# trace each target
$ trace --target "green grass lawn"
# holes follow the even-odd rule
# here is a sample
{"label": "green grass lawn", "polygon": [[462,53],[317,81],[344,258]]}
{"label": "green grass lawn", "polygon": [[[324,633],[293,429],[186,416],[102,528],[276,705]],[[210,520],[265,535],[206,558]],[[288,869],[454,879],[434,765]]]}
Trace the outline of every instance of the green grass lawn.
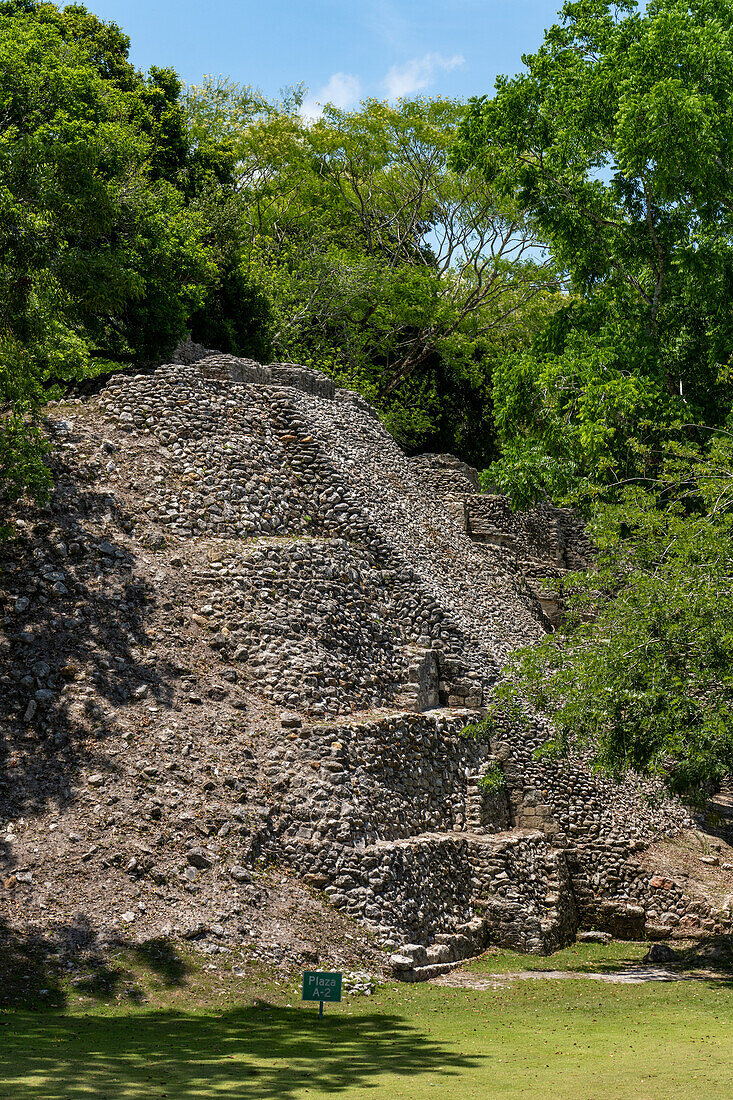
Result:
{"label": "green grass lawn", "polygon": [[600,973],[611,971],[622,971],[632,966],[638,966],[649,948],[647,942],[635,943],[619,941],[605,944],[576,943],[549,956],[527,955],[492,947],[480,957],[469,961],[466,968],[476,975],[497,974],[510,972],[543,971],[589,972]]}
{"label": "green grass lawn", "polygon": [[[324,1021],[317,1021],[317,1004],[301,1005],[294,982],[251,974],[237,984],[216,983],[190,958],[181,977],[166,986],[150,975],[136,975],[150,1004],[108,1003],[70,992],[64,1011],[7,1010],[0,1015],[0,1097],[4,1100],[106,1100],[236,1097],[242,1100],[285,1100],[315,1097],[493,1098],[531,1097],[582,1100],[730,1100],[733,1096],[733,982],[729,976],[671,984],[613,985],[582,979],[517,981],[499,989],[477,990],[388,984],[372,998],[345,999],[341,1005],[327,1006]],[[636,960],[644,948],[633,945],[586,946],[538,960],[497,951],[472,966],[475,974],[515,970],[539,964],[554,969],[613,969]]]}

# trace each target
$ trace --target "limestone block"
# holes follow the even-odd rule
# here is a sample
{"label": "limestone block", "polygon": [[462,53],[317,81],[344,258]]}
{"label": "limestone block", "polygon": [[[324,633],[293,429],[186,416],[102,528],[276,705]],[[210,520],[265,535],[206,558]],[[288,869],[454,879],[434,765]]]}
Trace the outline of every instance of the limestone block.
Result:
{"label": "limestone block", "polygon": [[429,964],[436,963],[444,963],[453,961],[453,953],[450,946],[446,944],[438,944],[436,943],[427,949],[427,960]]}
{"label": "limestone block", "polygon": [[401,953],[395,953],[390,956],[389,962],[394,972],[401,972],[413,969],[413,959]]}

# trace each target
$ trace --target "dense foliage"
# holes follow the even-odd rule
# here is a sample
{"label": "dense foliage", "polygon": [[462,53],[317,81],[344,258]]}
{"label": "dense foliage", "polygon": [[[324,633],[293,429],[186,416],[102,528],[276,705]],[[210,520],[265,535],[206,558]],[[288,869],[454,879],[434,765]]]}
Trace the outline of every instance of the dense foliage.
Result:
{"label": "dense foliage", "polygon": [[721,437],[704,460],[682,448],[666,460],[654,487],[628,486],[615,503],[597,510],[590,527],[599,551],[594,570],[564,578],[569,610],[565,623],[538,646],[518,653],[499,697],[510,702],[520,696],[552,718],[556,736],[547,748],[555,753],[578,745],[591,750],[600,766],[620,775],[629,768],[657,775],[674,791],[704,802],[708,790],[733,769],[733,568],[732,513],[733,446],[729,437]]}
{"label": "dense foliage", "polygon": [[589,511],[600,556],[593,571],[568,579],[571,611],[562,629],[516,659],[506,694],[525,697],[555,720],[557,749],[579,742],[591,749],[600,765],[621,772],[630,767],[658,773],[673,788],[698,798],[733,765],[733,655],[731,445],[727,431],[733,407],[730,367],[733,344],[733,7],[728,0],[653,0],[641,14],[630,0],[583,0],[567,4],[538,53],[524,58],[526,72],[498,80],[495,98],[471,103],[455,151],[456,164],[470,167],[535,222],[568,280],[569,298],[529,349],[504,359],[494,370],[493,400],[503,454],[490,472],[520,504],[541,497],[580,503]]}
{"label": "dense foliage", "polygon": [[83,9],[6,2],[0,9],[0,380],[5,411],[0,423],[1,493],[12,496],[26,488],[41,489],[47,475],[40,459],[41,443],[31,414],[51,385],[90,374],[100,360],[148,359],[169,352],[185,329],[189,313],[204,300],[205,287],[215,278],[215,268],[205,243],[203,219],[189,206],[181,180],[190,187],[194,165],[180,139],[186,132],[181,109],[174,106],[181,89],[173,73],[155,69],[144,79],[126,61],[128,41],[116,28],[102,24]]}
{"label": "dense foliage", "polygon": [[[192,133],[230,144],[236,153],[235,193],[227,202],[227,247],[232,248],[232,227],[236,227],[237,267],[253,286],[265,287],[270,302],[272,351],[278,359],[310,363],[371,398],[406,446],[441,446],[459,450],[483,464],[492,456],[493,438],[489,396],[492,365],[506,353],[526,344],[556,304],[555,282],[547,262],[537,259],[533,226],[512,203],[498,199],[479,172],[456,173],[448,166],[448,154],[463,108],[449,99],[406,101],[394,106],[370,100],[351,113],[327,106],[318,121],[303,119],[299,91],[277,104],[227,81],[209,81],[188,93]],[[217,344],[227,344],[224,332],[218,331]]]}
{"label": "dense foliage", "polygon": [[678,419],[724,425],[733,403],[728,369],[733,337],[733,237],[733,7],[728,0],[653,0],[641,15],[632,0],[581,0],[565,5],[562,25],[551,27],[539,52],[524,58],[527,71],[511,79],[500,78],[494,98],[471,103],[456,148],[456,163],[480,169],[489,183],[535,220],[571,285],[572,297],[529,352],[504,361],[493,392],[504,453],[494,475],[519,498],[545,493],[556,498],[586,482],[603,485],[648,472],[648,459],[663,430]]}

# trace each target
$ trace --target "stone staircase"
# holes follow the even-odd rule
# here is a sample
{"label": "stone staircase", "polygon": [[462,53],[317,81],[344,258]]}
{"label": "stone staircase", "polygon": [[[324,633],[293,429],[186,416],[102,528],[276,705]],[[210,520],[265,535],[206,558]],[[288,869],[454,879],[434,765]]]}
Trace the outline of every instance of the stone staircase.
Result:
{"label": "stone staircase", "polygon": [[465,828],[474,834],[493,833],[509,828],[511,822],[509,800],[505,789],[495,790],[486,787],[485,780],[488,772],[498,768],[498,761],[496,757],[490,756],[480,771],[466,776],[466,799]]}

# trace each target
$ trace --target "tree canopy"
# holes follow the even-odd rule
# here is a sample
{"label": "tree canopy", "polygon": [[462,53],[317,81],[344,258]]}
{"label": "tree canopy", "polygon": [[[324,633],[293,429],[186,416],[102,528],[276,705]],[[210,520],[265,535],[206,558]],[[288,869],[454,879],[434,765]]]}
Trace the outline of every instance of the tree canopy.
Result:
{"label": "tree canopy", "polygon": [[235,195],[227,205],[227,247],[233,248],[232,225],[237,225],[236,263],[259,287],[266,287],[272,307],[271,334],[273,353],[280,358],[303,361],[325,370],[372,399],[406,445],[414,447],[443,439],[445,447],[474,448],[474,458],[485,464],[493,448],[489,395],[491,363],[507,348],[521,346],[551,310],[557,281],[548,264],[536,254],[534,228],[512,203],[500,199],[477,171],[460,175],[447,162],[463,105],[447,99],[405,101],[393,106],[371,99],[352,112],[327,106],[318,121],[304,119],[299,110],[301,96],[297,89],[280,103],[270,103],[251,89],[212,79],[188,92],[191,133],[230,143],[235,155]]}
{"label": "tree canopy", "polygon": [[[215,268],[205,242],[203,221],[187,202],[166,155],[177,144],[161,121],[167,113],[161,105],[177,95],[175,76],[158,70],[145,79],[127,63],[128,40],[115,27],[101,23],[82,8],[12,3],[0,6],[0,377],[7,413],[0,424],[3,463],[1,491],[11,495],[45,480],[38,435],[28,415],[51,385],[90,374],[99,360],[146,360],[169,352],[186,329],[188,314],[203,301],[206,284],[214,278]],[[179,147],[175,149],[180,171],[188,167]]]}
{"label": "tree canopy", "polygon": [[677,419],[724,425],[733,404],[729,374],[733,319],[729,305],[733,288],[733,6],[726,0],[652,0],[642,15],[631,0],[579,0],[562,8],[562,23],[550,29],[538,53],[524,58],[526,72],[498,80],[495,97],[472,101],[463,122],[455,149],[455,164],[481,170],[487,181],[533,219],[568,281],[569,299],[527,357],[506,361],[493,395],[505,453],[495,473],[507,487],[519,492],[528,479],[533,493],[563,494],[583,479],[605,484],[644,472],[648,444]]}
{"label": "tree canopy", "polygon": [[698,798],[733,765],[732,713],[733,607],[730,603],[732,498],[730,494],[733,326],[733,7],[727,0],[653,0],[642,13],[631,0],[582,0],[566,4],[538,52],[524,58],[525,72],[497,82],[495,97],[470,103],[454,151],[455,166],[481,171],[488,184],[517,206],[547,242],[566,283],[566,300],[529,347],[495,365],[493,399],[502,454],[489,473],[520,503],[542,498],[584,506],[599,556],[589,572],[566,579],[570,611],[565,622],[538,647],[518,654],[503,694],[527,700],[554,719],[557,749],[582,743],[601,765],[619,773],[630,767],[659,774],[671,788]]}
{"label": "tree canopy", "polygon": [[704,805],[708,792],[733,770],[733,515],[733,445],[729,436],[718,436],[705,458],[685,447],[670,448],[654,486],[636,484],[625,488],[615,501],[595,510],[589,529],[598,550],[593,570],[566,576],[562,582],[569,609],[560,629],[547,635],[539,645],[516,653],[498,698],[515,707],[521,698],[552,719],[555,734],[545,750],[558,753],[576,747],[589,751],[600,766],[619,776],[629,769],[657,776],[673,791]]}

